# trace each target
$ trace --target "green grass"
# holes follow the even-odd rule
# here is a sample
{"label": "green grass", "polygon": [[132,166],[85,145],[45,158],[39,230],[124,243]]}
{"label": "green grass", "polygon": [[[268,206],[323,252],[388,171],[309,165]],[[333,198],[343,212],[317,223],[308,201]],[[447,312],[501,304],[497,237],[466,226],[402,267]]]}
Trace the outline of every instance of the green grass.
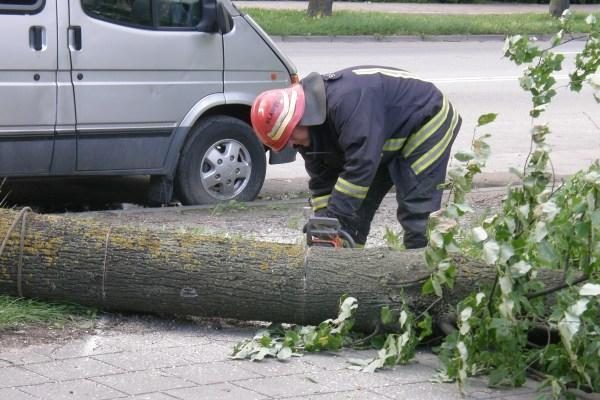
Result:
{"label": "green grass", "polygon": [[96,315],[96,310],[78,305],[68,304],[48,303],[30,299],[17,298],[3,295],[0,295],[0,329],[37,325],[63,326],[67,323],[72,322],[80,322],[95,319]]}
{"label": "green grass", "polygon": [[[539,13],[500,15],[440,15],[418,14],[403,14],[368,12],[336,11],[330,18],[308,18],[305,11],[246,8],[242,9],[258,22],[268,34],[281,36],[294,35],[331,35],[335,36],[360,35],[384,36],[391,35],[412,35],[416,36],[435,35],[470,35],[493,34],[511,35],[518,34],[553,34],[559,30],[559,22],[551,16]],[[573,31],[584,33],[590,31],[584,21],[586,13],[574,13],[573,24]],[[600,13],[594,14],[600,19]]]}

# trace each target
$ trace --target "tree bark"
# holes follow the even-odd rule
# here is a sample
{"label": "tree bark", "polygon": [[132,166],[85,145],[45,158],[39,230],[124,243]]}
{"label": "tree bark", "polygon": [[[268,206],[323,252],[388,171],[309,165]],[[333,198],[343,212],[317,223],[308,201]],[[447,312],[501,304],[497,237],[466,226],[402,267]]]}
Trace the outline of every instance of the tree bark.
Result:
{"label": "tree bark", "polygon": [[570,0],[550,0],[549,7],[549,12],[553,17],[557,18],[561,17],[563,13],[565,10],[569,9],[570,5]]}
{"label": "tree bark", "polygon": [[332,10],[333,0],[309,0],[307,12],[308,16],[315,18],[326,16],[332,16]]}
{"label": "tree bark", "polygon": [[[124,226],[114,227],[89,221],[28,213],[23,243],[22,296],[48,300],[74,302],[107,310],[115,310],[218,317],[304,324],[315,324],[336,316],[340,296],[346,294],[358,298],[356,325],[358,329],[369,330],[376,324],[381,306],[387,305],[396,310],[404,298],[415,313],[421,313],[434,303],[435,297],[421,295],[421,284],[414,281],[429,274],[421,251],[390,251],[382,248],[361,250],[316,248],[306,249],[302,246],[170,231],[146,230]],[[429,310],[435,317],[445,314],[465,295],[479,288],[490,286],[494,278],[494,271],[468,259],[456,259],[460,267],[455,287]],[[17,295],[21,232],[13,232],[0,258],[0,294]],[[18,214],[13,211],[0,210],[0,242]],[[562,274],[546,271],[539,276],[548,286],[560,282]]]}

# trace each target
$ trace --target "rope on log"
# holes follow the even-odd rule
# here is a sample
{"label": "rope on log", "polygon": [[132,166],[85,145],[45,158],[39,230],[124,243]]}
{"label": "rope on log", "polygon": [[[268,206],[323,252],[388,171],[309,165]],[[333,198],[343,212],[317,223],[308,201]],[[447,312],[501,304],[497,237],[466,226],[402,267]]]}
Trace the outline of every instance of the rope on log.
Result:
{"label": "rope on log", "polygon": [[19,221],[21,221],[20,243],[19,248],[20,249],[17,266],[17,291],[19,297],[23,297],[22,284],[23,250],[24,252],[24,239],[26,227],[26,216],[27,212],[31,212],[33,210],[29,207],[23,207],[14,219],[5,236],[0,247],[0,256],[1,256],[11,235]]}

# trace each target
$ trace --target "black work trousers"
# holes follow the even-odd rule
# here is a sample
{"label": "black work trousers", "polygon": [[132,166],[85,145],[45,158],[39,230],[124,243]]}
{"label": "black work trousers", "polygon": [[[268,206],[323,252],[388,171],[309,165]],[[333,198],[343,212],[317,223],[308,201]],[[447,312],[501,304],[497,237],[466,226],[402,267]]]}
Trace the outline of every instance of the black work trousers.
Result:
{"label": "black work trousers", "polygon": [[451,149],[448,148],[445,154],[428,171],[416,177],[410,170],[410,162],[398,156],[387,162],[380,165],[372,182],[366,197],[356,215],[355,228],[355,240],[359,245],[366,242],[374,215],[384,197],[394,185],[396,186],[397,210],[397,218],[404,231],[403,242],[407,249],[421,248],[426,246],[428,242],[427,235],[427,226],[430,213],[439,209],[441,205],[442,193],[438,186],[444,182]]}

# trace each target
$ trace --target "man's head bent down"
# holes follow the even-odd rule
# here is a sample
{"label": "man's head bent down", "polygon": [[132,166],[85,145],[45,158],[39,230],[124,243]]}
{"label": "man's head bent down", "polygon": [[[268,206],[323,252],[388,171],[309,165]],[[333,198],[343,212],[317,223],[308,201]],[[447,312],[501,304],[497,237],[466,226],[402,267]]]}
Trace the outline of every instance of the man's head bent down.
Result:
{"label": "man's head bent down", "polygon": [[275,151],[281,151],[288,143],[306,147],[310,144],[310,139],[307,126],[320,125],[325,121],[325,90],[322,78],[318,73],[312,73],[302,80],[302,84],[295,84],[287,88],[270,90],[259,94],[252,105],[251,114],[251,120],[253,128],[261,142]]}

